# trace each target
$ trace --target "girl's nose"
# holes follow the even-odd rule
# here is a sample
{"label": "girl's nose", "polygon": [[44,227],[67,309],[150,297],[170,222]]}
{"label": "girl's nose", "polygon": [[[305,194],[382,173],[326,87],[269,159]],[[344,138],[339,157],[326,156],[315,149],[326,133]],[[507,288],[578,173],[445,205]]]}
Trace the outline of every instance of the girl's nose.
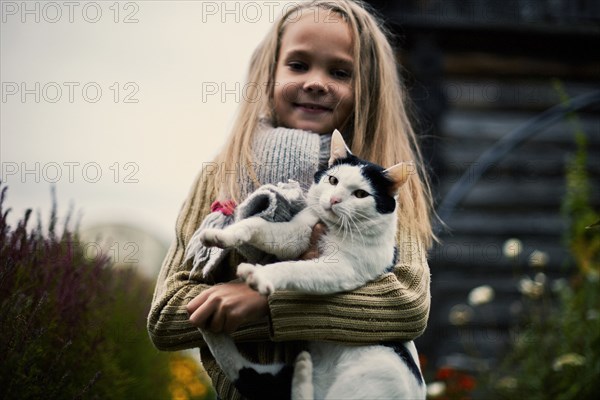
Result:
{"label": "girl's nose", "polygon": [[323,74],[319,72],[314,72],[316,73],[310,74],[307,78],[303,86],[303,90],[310,92],[318,92],[325,93],[328,91],[328,87],[327,82]]}

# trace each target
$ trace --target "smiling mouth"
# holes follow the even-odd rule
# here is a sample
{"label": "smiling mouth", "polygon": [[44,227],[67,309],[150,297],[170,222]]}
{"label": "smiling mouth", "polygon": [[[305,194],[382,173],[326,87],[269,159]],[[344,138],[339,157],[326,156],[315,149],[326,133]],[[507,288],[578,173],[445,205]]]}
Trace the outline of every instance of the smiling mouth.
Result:
{"label": "smiling mouth", "polygon": [[320,105],[305,103],[294,103],[295,107],[307,112],[327,112],[332,111],[331,109]]}

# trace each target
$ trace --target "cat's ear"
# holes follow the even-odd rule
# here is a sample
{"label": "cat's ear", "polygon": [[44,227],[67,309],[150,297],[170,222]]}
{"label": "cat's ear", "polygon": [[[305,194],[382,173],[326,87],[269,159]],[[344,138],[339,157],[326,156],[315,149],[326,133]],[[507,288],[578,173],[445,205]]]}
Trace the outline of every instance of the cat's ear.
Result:
{"label": "cat's ear", "polygon": [[399,189],[408,179],[411,174],[415,172],[415,166],[413,162],[401,162],[397,164],[384,170],[384,174],[393,182],[392,193],[396,193]]}
{"label": "cat's ear", "polygon": [[328,164],[330,166],[336,161],[334,160],[342,159],[347,157],[352,154],[346,144],[340,132],[336,129],[332,134],[331,143],[330,158]]}

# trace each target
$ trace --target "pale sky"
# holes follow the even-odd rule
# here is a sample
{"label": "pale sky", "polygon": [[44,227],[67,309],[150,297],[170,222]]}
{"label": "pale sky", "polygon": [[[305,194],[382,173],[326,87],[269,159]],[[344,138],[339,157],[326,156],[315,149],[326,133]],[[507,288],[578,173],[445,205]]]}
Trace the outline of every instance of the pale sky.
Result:
{"label": "pale sky", "polygon": [[2,1],[1,48],[0,156],[2,167],[2,179],[9,187],[7,205],[13,208],[11,221],[22,215],[26,208],[38,209],[47,217],[50,206],[50,186],[55,181],[60,217],[64,217],[71,201],[83,214],[82,227],[103,223],[132,224],[166,241],[171,241],[177,212],[203,162],[209,161],[224,142],[242,94],[250,55],[276,17],[285,11],[287,2],[209,1],[114,1],[78,2]]}

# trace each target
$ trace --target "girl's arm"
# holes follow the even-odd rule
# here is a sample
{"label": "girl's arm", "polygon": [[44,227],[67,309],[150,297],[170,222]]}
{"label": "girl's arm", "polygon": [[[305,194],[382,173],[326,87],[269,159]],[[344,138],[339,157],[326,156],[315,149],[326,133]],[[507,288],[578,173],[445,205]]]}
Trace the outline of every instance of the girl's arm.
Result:
{"label": "girl's arm", "polygon": [[[287,291],[275,292],[269,298],[270,323],[265,319],[240,327],[233,335],[237,341],[264,340],[270,336],[274,341],[303,340],[327,340],[347,342],[366,343],[387,340],[413,339],[421,335],[426,327],[430,303],[429,280],[429,270],[425,257],[425,249],[405,230],[400,230],[399,238],[400,259],[394,271],[378,280],[352,292],[325,296],[310,296]],[[169,250],[160,271],[148,320],[148,329],[152,340],[156,347],[162,350],[176,350],[202,346],[204,342],[200,333],[190,322],[186,305],[211,286],[189,279],[191,263],[182,264],[187,243],[208,212],[216,195],[205,190],[212,175],[200,173],[181,209],[176,225],[176,238]]]}
{"label": "girl's arm", "polygon": [[[151,307],[148,318],[147,325],[150,337],[156,347],[161,350],[177,350],[198,347],[204,345],[202,336],[195,326],[190,323],[187,308],[189,302],[208,289],[215,287],[199,281],[189,279],[192,266],[192,261],[183,264],[185,249],[192,235],[205,217],[210,211],[210,204],[215,198],[215,194],[207,190],[213,175],[202,171],[195,180],[186,200],[182,206],[176,224],[176,237],[171,246],[163,263],[158,277]],[[260,321],[242,326],[234,334],[235,340],[266,340],[269,336],[269,327],[268,322],[266,318]]]}
{"label": "girl's arm", "polygon": [[276,291],[268,297],[271,319],[271,338],[275,341],[304,340],[324,340],[361,343],[370,343],[391,340],[412,340],[421,335],[426,328],[430,305],[430,275],[425,248],[408,229],[400,229],[398,236],[399,260],[393,272],[385,275],[381,278],[360,288],[350,292],[324,296],[309,296],[287,291]]}

